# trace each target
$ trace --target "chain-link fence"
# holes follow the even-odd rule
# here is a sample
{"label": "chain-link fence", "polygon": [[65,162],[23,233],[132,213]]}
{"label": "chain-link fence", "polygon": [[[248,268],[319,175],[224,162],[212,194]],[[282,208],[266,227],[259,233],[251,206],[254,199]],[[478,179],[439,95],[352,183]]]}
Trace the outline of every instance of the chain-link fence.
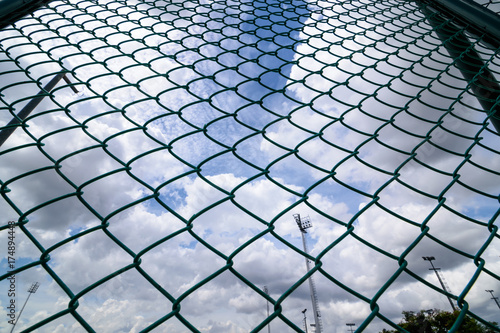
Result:
{"label": "chain-link fence", "polygon": [[[306,1],[156,0],[56,0],[0,30],[0,199],[2,263],[2,329],[9,331],[17,319],[15,331],[66,332],[266,332],[344,332],[350,329],[369,332],[397,329],[403,311],[438,309],[461,312],[450,331],[455,332],[468,316],[492,330],[500,312],[495,295],[500,293],[500,243],[498,229],[500,176],[499,95],[500,60],[497,36],[437,3],[398,0]],[[293,215],[309,216],[312,226],[300,232]],[[499,1],[483,1],[490,13],[499,13]],[[26,291],[33,282],[41,283],[36,293]]]}

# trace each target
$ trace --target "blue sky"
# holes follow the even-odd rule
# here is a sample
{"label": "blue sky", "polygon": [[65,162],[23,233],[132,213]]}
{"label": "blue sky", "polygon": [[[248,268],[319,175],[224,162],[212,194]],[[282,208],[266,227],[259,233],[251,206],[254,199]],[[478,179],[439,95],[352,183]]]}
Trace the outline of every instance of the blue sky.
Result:
{"label": "blue sky", "polygon": [[[498,135],[483,127],[484,114],[470,93],[436,38],[412,7],[388,3],[377,6],[354,1],[355,10],[329,2],[229,2],[150,2],[128,1],[126,7],[113,2],[54,2],[37,16],[53,30],[49,32],[29,18],[15,26],[32,39],[6,37],[20,34],[14,30],[0,31],[1,71],[30,68],[28,77],[20,71],[5,76],[5,83],[27,81],[26,88],[0,90],[2,122],[10,121],[9,105],[19,109],[18,99],[40,90],[32,81],[45,74],[44,83],[63,67],[74,72],[69,76],[81,92],[74,94],[62,82],[51,100],[45,99],[30,118],[28,131],[35,139],[60,128],[60,133],[43,138],[43,148],[23,148],[0,155],[0,179],[12,189],[0,202],[3,219],[19,219],[6,198],[23,212],[30,211],[28,229],[46,250],[78,232],[95,228],[107,221],[109,234],[96,230],[51,251],[49,266],[74,294],[134,261],[113,237],[136,254],[159,241],[141,256],[141,268],[174,298],[183,297],[180,314],[202,332],[249,332],[266,318],[265,299],[228,269],[208,282],[207,278],[225,265],[227,257],[233,255],[233,269],[259,289],[266,285],[276,301],[306,273],[303,256],[289,246],[302,249],[300,234],[292,214],[310,215],[314,227],[307,231],[312,256],[322,255],[322,269],[338,281],[370,300],[399,268],[396,258],[404,254],[409,271],[439,288],[438,282],[422,256],[434,255],[454,295],[462,294],[477,268],[472,259],[491,236],[486,225],[498,209]],[[78,313],[98,332],[138,332],[170,312],[173,304],[133,268],[88,292],[79,299]],[[345,322],[363,323],[371,313],[370,305],[319,273],[314,273],[325,332],[345,332]],[[447,298],[405,272],[396,279],[377,301],[382,315],[398,323],[402,311],[438,308],[449,310]],[[24,329],[68,307],[70,299],[41,266],[18,274],[20,291],[36,280],[43,283],[18,324]],[[500,244],[496,235],[481,256],[492,274],[482,272],[466,298],[472,313],[493,321],[497,312],[485,289],[498,289]],[[302,329],[302,309],[312,312],[307,283],[303,283],[282,301],[282,315]],[[68,314],[42,327],[47,332],[84,331],[80,324]],[[40,258],[40,251],[19,231],[19,264]],[[157,332],[182,332],[188,330],[175,316],[158,326]],[[19,128],[1,150],[34,142]],[[289,332],[288,326],[278,317],[271,324],[274,332]],[[377,331],[390,327],[376,317],[367,330]],[[13,177],[47,166],[51,169],[12,181]],[[421,234],[425,222],[430,234],[405,253]],[[431,238],[445,241],[470,258],[446,247]],[[487,171],[463,159],[466,150],[471,160],[493,171]],[[267,229],[270,222],[275,229],[249,243],[254,237]],[[401,14],[404,18],[404,28],[390,21]],[[354,226],[353,234],[343,238],[347,224]],[[490,50],[481,49],[485,58],[496,57]],[[498,62],[492,61],[489,69],[498,74]],[[57,173],[50,158],[61,162]],[[476,134],[484,138],[477,144],[472,141]],[[371,243],[373,248],[357,240],[358,236]],[[83,186],[80,198],[74,186]],[[36,56],[21,56],[38,49]],[[53,203],[49,200],[74,193]],[[476,193],[462,184],[480,189]],[[366,12],[375,13],[364,21]],[[413,152],[414,160],[404,163]],[[0,243],[5,248],[5,232]]]}

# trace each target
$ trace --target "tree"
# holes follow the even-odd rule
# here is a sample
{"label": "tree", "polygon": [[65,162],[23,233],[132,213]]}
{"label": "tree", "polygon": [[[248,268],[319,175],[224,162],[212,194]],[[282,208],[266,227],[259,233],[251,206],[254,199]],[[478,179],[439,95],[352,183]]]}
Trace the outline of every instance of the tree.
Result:
{"label": "tree", "polygon": [[[403,320],[397,325],[411,333],[446,333],[454,324],[460,313],[458,310],[453,312],[444,311],[437,309],[431,310],[422,310],[418,312],[408,311],[403,311]],[[458,333],[489,333],[500,332],[497,326],[497,323],[492,322],[496,329],[485,326],[473,318],[468,316],[466,316],[463,320],[457,332]],[[395,333],[400,332],[397,330],[384,330],[380,333]]]}

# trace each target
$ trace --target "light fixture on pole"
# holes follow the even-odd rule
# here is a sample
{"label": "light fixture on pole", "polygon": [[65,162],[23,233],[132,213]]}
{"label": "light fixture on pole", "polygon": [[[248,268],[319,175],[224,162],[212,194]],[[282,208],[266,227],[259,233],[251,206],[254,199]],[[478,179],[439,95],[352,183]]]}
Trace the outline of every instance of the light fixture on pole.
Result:
{"label": "light fixture on pole", "polygon": [[354,332],[354,328],[353,327],[357,324],[353,323],[346,323],[347,326],[349,326],[349,332],[353,333]]}
{"label": "light fixture on pole", "polygon": [[302,312],[304,316],[303,321],[304,321],[305,333],[308,333],[307,321],[306,314],[307,309],[304,309]]}
{"label": "light fixture on pole", "polygon": [[[319,310],[319,306],[316,289],[312,274],[308,279],[309,283],[312,305],[313,314],[314,318],[314,325],[312,324],[310,325],[315,327],[315,333],[322,333],[322,328],[321,315]],[[301,218],[300,214],[294,214],[293,216],[301,232],[302,240],[305,254],[308,254],[308,250],[306,238],[307,229],[312,227],[312,225],[309,217],[305,217]],[[310,260],[306,257],[305,257],[307,272],[311,271],[310,264]]]}
{"label": "light fixture on pole", "polygon": [[37,290],[39,286],[39,284],[38,282],[34,282],[28,290],[29,295],[28,296],[23,306],[20,311],[18,316],[10,332],[12,333],[23,311],[32,293],[33,295]]}
{"label": "light fixture on pole", "polygon": [[[444,291],[450,294],[452,293],[448,290],[448,289],[438,271],[441,268],[435,268],[432,262],[436,258],[432,256],[428,256],[426,257],[422,257],[424,261],[429,261],[431,265],[432,268],[428,269],[434,271]],[[447,295],[447,297],[451,306],[453,311],[455,311],[457,310],[451,298]]]}

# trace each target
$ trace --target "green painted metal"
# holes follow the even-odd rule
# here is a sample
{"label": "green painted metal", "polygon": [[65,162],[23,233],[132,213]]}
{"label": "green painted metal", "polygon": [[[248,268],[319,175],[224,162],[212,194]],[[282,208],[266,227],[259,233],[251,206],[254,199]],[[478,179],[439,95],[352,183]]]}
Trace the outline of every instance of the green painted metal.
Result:
{"label": "green painted metal", "polygon": [[[470,84],[478,100],[488,115],[497,132],[500,133],[500,104],[497,102],[500,95],[500,85],[497,79],[488,68],[479,54],[475,50],[472,43],[468,39],[464,30],[448,19],[444,18],[440,12],[425,5],[420,4],[420,8],[426,15],[428,20],[434,28],[436,33],[442,41],[447,50],[464,77]],[[446,6],[450,10],[454,10],[460,18],[465,19],[467,23],[472,24],[474,22],[480,23],[489,37],[488,40],[496,40],[500,41],[500,17],[494,13],[476,4],[472,5],[469,1],[453,1],[437,0],[437,2]],[[500,48],[500,43],[493,42],[494,47]]]}
{"label": "green painted metal", "polygon": [[65,73],[60,73],[55,76],[21,111],[5,126],[7,127],[0,132],[0,147],[17,128],[30,114],[36,107],[44,98],[57,84],[61,79],[65,77]]}
{"label": "green painted metal", "polygon": [[[33,12],[42,2],[1,1],[0,58],[0,180],[0,235],[6,236],[14,222],[21,259],[13,270],[0,273],[1,284],[13,274],[24,280],[38,273],[44,280],[36,297],[47,297],[37,315],[20,323],[25,331],[127,331],[204,332],[215,330],[211,315],[224,324],[243,317],[235,331],[259,332],[267,328],[303,332],[299,307],[309,277],[313,276],[320,289],[320,307],[326,332],[331,332],[345,303],[356,311],[357,332],[377,332],[383,328],[404,331],[398,324],[400,311],[409,311],[405,295],[416,289],[426,291],[425,307],[439,307],[448,298],[460,311],[449,332],[459,332],[464,319],[471,316],[493,331],[500,331],[487,317],[487,305],[477,295],[485,283],[499,285],[498,257],[500,204],[499,96],[500,50],[493,45],[498,38],[496,18],[479,10],[441,0],[423,2],[411,0],[257,1],[56,0]],[[307,210],[323,229],[314,235],[314,250],[306,254],[290,230],[296,230],[292,215]],[[454,285],[449,292],[439,285],[421,262],[421,255],[449,256]],[[272,305],[268,313],[233,306],[246,300]],[[268,271],[258,267],[274,257],[266,269],[284,269],[267,281]],[[285,266],[307,259],[312,267],[308,270]],[[75,80],[59,81],[67,74]],[[273,286],[265,294],[261,285]],[[98,316],[110,312],[105,321]]]}
{"label": "green painted metal", "polygon": [[485,39],[495,47],[500,48],[500,17],[494,12],[472,0],[432,0],[432,3],[440,5],[440,8],[456,15],[459,19],[475,28],[483,34],[487,36]]}
{"label": "green painted metal", "polygon": [[31,14],[34,11],[50,2],[52,0],[0,0],[0,29],[1,29],[15,22],[24,16]]}

